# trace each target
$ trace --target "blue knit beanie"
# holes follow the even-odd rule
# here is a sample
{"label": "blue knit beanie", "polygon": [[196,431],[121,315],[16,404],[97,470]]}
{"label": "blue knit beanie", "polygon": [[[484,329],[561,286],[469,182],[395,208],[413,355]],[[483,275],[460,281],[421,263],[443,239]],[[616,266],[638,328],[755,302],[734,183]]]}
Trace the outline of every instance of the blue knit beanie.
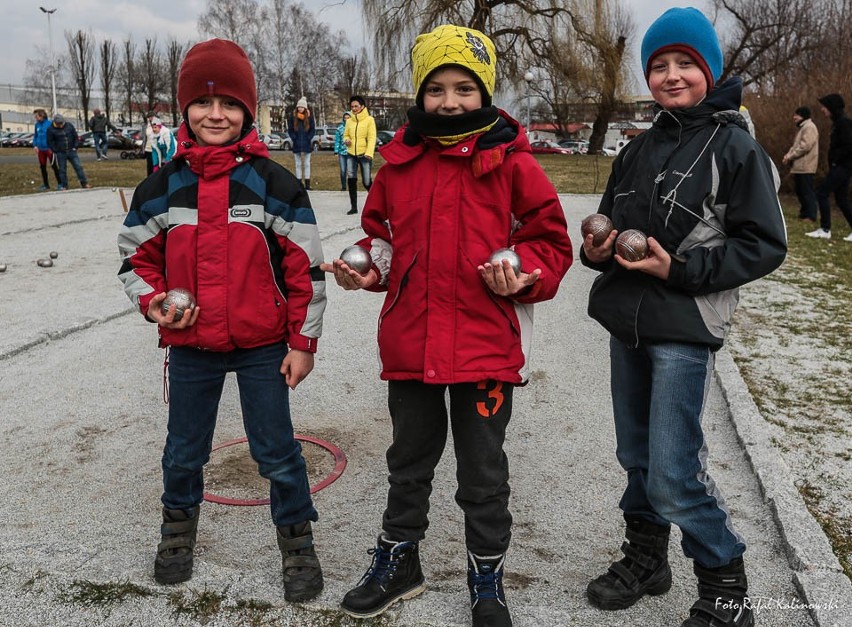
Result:
{"label": "blue knit beanie", "polygon": [[641,60],[646,81],[650,71],[650,62],[658,55],[664,52],[675,51],[684,52],[694,59],[706,77],[708,91],[712,89],[722,72],[723,66],[723,57],[721,47],[715,30],[711,22],[696,7],[671,8],[663,14],[650,26],[643,39],[641,49]]}

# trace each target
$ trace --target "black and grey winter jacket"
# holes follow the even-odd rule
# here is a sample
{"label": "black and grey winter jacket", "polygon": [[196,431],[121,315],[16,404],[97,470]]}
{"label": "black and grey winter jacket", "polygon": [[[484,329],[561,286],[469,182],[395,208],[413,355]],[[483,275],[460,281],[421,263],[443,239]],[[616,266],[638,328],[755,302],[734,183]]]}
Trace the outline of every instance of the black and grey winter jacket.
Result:
{"label": "black and grey winter jacket", "polygon": [[629,143],[617,157],[598,211],[611,217],[617,231],[636,229],[655,238],[673,258],[667,281],[640,271],[626,271],[614,259],[595,265],[581,254],[583,264],[601,271],[590,291],[589,314],[617,338],[631,346],[639,343],[682,342],[706,344],[714,350],[722,346],[738,299],[738,288],[779,268],[787,253],[786,228],[777,195],[778,172],[768,156],[749,134],[738,111],[742,90],[741,80],[733,77],[712,91],[697,107],[680,110],[657,110],[652,128]]}

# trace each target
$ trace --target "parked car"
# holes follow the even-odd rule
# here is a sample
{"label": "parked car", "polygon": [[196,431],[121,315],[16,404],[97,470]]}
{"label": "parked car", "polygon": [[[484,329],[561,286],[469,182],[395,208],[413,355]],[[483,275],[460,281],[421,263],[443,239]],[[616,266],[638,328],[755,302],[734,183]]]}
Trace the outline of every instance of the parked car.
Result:
{"label": "parked car", "polygon": [[559,145],[565,148],[572,150],[574,154],[587,154],[589,145],[589,142],[585,140],[571,139],[565,139],[558,142]]}
{"label": "parked car", "polygon": [[259,137],[267,146],[271,150],[283,150],[283,140],[280,136],[273,134],[266,134],[260,133]]}
{"label": "parked car", "polygon": [[395,132],[388,130],[378,130],[376,136],[376,145],[381,146],[388,143],[394,138]]}
{"label": "parked car", "polygon": [[323,126],[317,126],[313,142],[313,150],[333,150],[334,148],[335,137],[337,129],[337,125],[325,125]]}
{"label": "parked car", "polygon": [[546,140],[531,142],[531,151],[535,154],[562,154],[569,155],[574,154],[572,150],[561,146],[554,141]]}

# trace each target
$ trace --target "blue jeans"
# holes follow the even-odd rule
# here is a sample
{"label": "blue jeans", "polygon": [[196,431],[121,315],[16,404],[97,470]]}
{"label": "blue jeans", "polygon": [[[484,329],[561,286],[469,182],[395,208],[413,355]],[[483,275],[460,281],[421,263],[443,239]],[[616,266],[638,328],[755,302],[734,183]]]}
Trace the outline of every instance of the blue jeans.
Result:
{"label": "blue jeans", "polygon": [[363,186],[369,190],[372,182],[371,175],[371,170],[372,160],[364,156],[354,156],[350,154],[347,158],[347,178],[354,179],[357,177],[357,169],[360,167],[361,178]]}
{"label": "blue jeans", "polygon": [[87,185],[87,179],[76,150],[65,152],[58,152],[54,153],[56,157],[59,174],[60,185],[65,188],[68,189],[67,166],[67,162],[71,162],[81,186]]}
{"label": "blue jeans", "polygon": [[348,154],[338,154],[340,174],[341,186],[341,191],[346,190],[347,167],[348,161]]}
{"label": "blue jeans", "polygon": [[287,351],[286,345],[280,343],[259,348],[239,349],[223,353],[176,346],[170,350],[168,373],[170,390],[168,432],[162,460],[164,491],[161,502],[169,509],[189,509],[201,503],[203,496],[203,467],[209,460],[220,398],[227,372],[236,372],[244,425],[252,457],[258,464],[260,475],[270,480],[271,517],[277,526],[292,525],[309,520],[316,521],[318,516],[312,502],[301,446],[295,438],[290,414],[288,388],[279,370]]}
{"label": "blue jeans", "polygon": [[610,341],[611,381],[618,461],[627,472],[627,486],[619,504],[626,517],[637,517],[658,525],[676,524],[682,531],[682,548],[687,556],[707,568],[722,567],[745,552],[744,540],[733,529],[729,513],[723,498],[707,470],[707,448],[701,424],[712,375],[714,355],[705,345],[678,343],[642,344],[633,349],[612,336]]}
{"label": "blue jeans", "polygon": [[107,156],[108,142],[106,132],[93,132],[92,135],[97,158],[105,157]]}

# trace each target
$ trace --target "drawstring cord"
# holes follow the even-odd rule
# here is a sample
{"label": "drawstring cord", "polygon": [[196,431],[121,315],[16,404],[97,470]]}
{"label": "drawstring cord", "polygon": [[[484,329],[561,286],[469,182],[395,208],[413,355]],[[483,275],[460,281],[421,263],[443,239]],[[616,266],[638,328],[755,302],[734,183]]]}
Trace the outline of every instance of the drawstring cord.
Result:
{"label": "drawstring cord", "polygon": [[166,347],[164,352],[163,373],[163,396],[164,404],[169,404],[169,392],[168,377],[169,355],[170,348]]}

